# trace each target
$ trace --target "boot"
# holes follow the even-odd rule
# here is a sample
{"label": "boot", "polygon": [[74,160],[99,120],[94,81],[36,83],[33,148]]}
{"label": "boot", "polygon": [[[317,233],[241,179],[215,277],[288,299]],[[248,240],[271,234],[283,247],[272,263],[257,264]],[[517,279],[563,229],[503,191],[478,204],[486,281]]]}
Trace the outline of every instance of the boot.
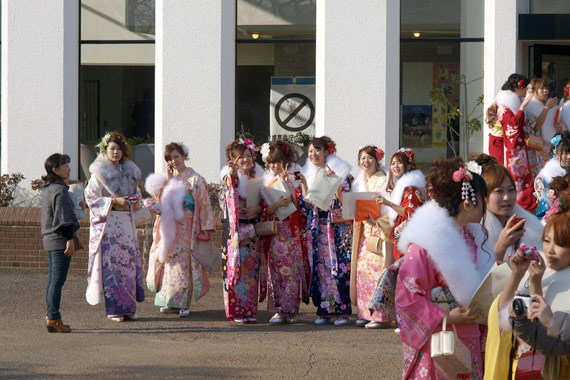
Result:
{"label": "boot", "polygon": [[[46,325],[49,319],[47,315],[45,318]],[[62,325],[67,328],[71,327],[70,326],[66,324]]]}
{"label": "boot", "polygon": [[71,332],[71,328],[67,325],[63,324],[61,319],[57,320],[47,320],[46,322],[46,326],[47,330],[51,333],[55,332],[64,333],[69,333]]}

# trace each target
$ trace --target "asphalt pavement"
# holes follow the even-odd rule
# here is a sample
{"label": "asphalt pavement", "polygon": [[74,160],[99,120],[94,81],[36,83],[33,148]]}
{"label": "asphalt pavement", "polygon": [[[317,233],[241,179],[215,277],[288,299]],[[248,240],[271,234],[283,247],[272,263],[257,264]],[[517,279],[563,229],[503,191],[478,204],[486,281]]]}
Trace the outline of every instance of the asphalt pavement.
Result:
{"label": "asphalt pavement", "polygon": [[70,334],[48,333],[44,325],[46,272],[17,269],[0,269],[0,379],[348,379],[401,379],[401,342],[393,329],[369,330],[354,326],[314,325],[315,309],[312,305],[302,305],[298,324],[269,326],[270,313],[266,312],[267,302],[261,303],[257,324],[239,325],[228,321],[225,317],[220,279],[213,279],[210,293],[191,307],[191,314],[187,319],[170,314],[161,314],[153,304],[154,296],[148,291],[146,301],[138,305],[139,320],[117,323],[106,319],[103,305],[91,306],[85,300],[86,276],[80,273],[70,273],[64,287],[61,310],[64,322],[74,329]]}

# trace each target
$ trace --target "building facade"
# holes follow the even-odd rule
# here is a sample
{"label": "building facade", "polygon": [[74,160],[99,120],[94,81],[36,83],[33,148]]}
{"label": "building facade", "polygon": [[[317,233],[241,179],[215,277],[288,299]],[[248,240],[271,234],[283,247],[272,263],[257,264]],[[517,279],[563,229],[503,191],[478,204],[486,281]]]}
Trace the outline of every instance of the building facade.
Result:
{"label": "building facade", "polygon": [[[184,141],[190,148],[190,164],[210,181],[216,181],[220,167],[225,164],[224,147],[242,133],[260,142],[283,136],[299,141],[306,135],[328,135],[337,142],[338,154],[355,165],[358,147],[372,143],[384,149],[388,157],[402,146],[414,148],[420,165],[427,165],[433,158],[486,150],[488,132],[484,124],[482,130],[466,131],[461,120],[448,121],[447,107],[459,107],[471,119],[483,120],[483,112],[508,76],[516,71],[531,77],[547,77],[555,96],[562,96],[563,82],[570,77],[570,35],[562,26],[570,19],[570,3],[556,0],[386,0],[222,0],[214,1],[174,0],[69,0],[40,2],[29,0],[1,0],[1,173],[24,173],[24,187],[43,173],[43,160],[53,152],[65,152],[72,157],[72,178],[88,178],[88,166],[95,156],[94,146],[106,131],[117,130],[124,133],[133,147],[135,160],[145,173],[165,170],[162,148],[170,141]],[[435,93],[446,107],[432,101]]]}

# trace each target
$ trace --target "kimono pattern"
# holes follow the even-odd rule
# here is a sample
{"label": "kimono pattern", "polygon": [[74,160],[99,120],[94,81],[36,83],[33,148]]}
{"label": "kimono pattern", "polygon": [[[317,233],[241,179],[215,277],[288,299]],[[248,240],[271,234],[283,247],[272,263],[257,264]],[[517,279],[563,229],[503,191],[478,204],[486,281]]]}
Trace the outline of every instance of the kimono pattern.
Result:
{"label": "kimono pattern", "polygon": [[[454,299],[442,275],[435,267],[426,250],[416,244],[411,244],[399,269],[396,290],[396,310],[403,348],[403,370],[402,379],[448,379],[447,375],[435,364],[430,354],[430,343],[431,335],[441,331],[441,325],[445,312],[451,310],[454,305]],[[482,379],[482,367],[480,332],[478,323],[456,325],[459,339],[468,347],[471,353],[472,367],[472,372],[461,376],[462,379]],[[476,252],[472,236],[465,235],[467,241],[475,256]],[[453,305],[445,308],[440,305],[442,293],[446,298],[442,305]]]}
{"label": "kimono pattern", "polygon": [[[196,236],[202,231],[214,230],[215,226],[212,209],[205,179],[191,168],[187,168],[176,176],[184,182],[186,192],[182,206],[184,210],[184,218],[182,222],[176,222],[176,230],[175,237],[168,250],[165,264],[159,263],[159,244],[161,239],[160,228],[162,221],[162,216],[158,215],[153,230],[153,242],[149,255],[149,267],[147,277],[147,284],[161,283],[160,288],[155,297],[155,305],[175,308],[188,309],[193,297],[196,301],[209,291],[209,281],[206,271],[192,256],[192,252],[197,246]],[[159,201],[155,199],[145,203],[151,208]],[[162,277],[159,279],[155,279],[156,274]]]}
{"label": "kimono pattern", "polygon": [[556,196],[553,190],[550,189],[550,184],[553,178],[567,175],[566,169],[562,168],[557,158],[555,157],[549,160],[534,180],[534,194],[538,202],[538,207],[536,211],[536,215],[541,220],[550,207],[551,203],[555,200]]}
{"label": "kimono pattern", "polygon": [[[235,182],[228,174],[225,182],[222,186],[224,207],[227,217],[227,230],[225,234],[228,238],[223,246],[224,272],[223,287],[225,311],[228,318],[247,317],[255,317],[258,309],[258,297],[261,293],[263,298],[266,291],[263,286],[260,293],[260,284],[264,284],[260,274],[262,258],[260,248],[259,239],[254,235],[249,238],[244,238],[248,227],[254,228],[252,224],[240,223],[239,217],[240,199],[238,184],[239,179]],[[241,240],[239,234],[243,235]]]}
{"label": "kimono pattern", "polygon": [[[352,237],[352,224],[346,223],[332,223],[331,214],[333,209],[341,209],[341,203],[335,195],[328,210],[323,212],[315,206],[309,206],[301,200],[303,211],[307,216],[307,246],[311,271],[311,287],[310,292],[313,303],[317,308],[317,315],[324,317],[346,315],[352,315],[350,299],[350,268]],[[350,181],[347,177],[340,185],[343,193],[350,191]]]}
{"label": "kimono pattern", "polygon": [[[537,176],[539,172],[550,157],[550,143],[543,142],[542,150],[537,150],[528,148],[527,150],[529,163],[533,178]],[[540,137],[542,136],[542,130],[534,130],[536,125],[536,121],[537,117],[529,112],[525,112],[525,116],[526,122],[524,129],[527,136],[534,135]]]}
{"label": "kimono pattern", "polygon": [[86,298],[91,305],[95,305],[104,301],[107,315],[132,315],[136,313],[136,302],[143,302],[145,298],[142,277],[141,262],[137,234],[131,205],[129,211],[120,211],[112,209],[112,197],[137,195],[140,199],[141,194],[135,181],[129,181],[128,176],[123,176],[123,171],[127,171],[135,165],[131,162],[123,163],[116,169],[105,157],[100,156],[94,164],[101,164],[108,171],[117,170],[123,182],[133,182],[128,184],[130,194],[122,194],[112,193],[111,187],[98,172],[92,172],[91,178],[85,190],[85,198],[90,210],[90,230],[88,276],[88,283]]}
{"label": "kimono pattern", "polygon": [[403,253],[397,247],[399,235],[405,226],[408,219],[410,219],[413,213],[423,202],[424,197],[421,191],[416,187],[405,187],[404,192],[400,206],[404,208],[404,215],[398,215],[393,231],[392,238],[394,241],[394,259],[395,261],[402,257]]}
{"label": "kimono pattern", "polygon": [[[359,319],[381,322],[389,321],[389,317],[375,310],[372,314],[368,306],[376,290],[376,287],[384,269],[384,252],[376,253],[371,252],[366,249],[368,240],[370,236],[385,237],[380,228],[376,225],[372,225],[367,220],[363,222],[355,222],[353,226],[353,240],[351,262],[351,300],[353,305],[356,305],[358,318]],[[367,181],[365,190],[372,192],[379,192],[382,188],[386,180],[386,176],[383,171],[379,171]]]}
{"label": "kimono pattern", "polygon": [[517,192],[517,203],[530,212],[536,208],[536,200],[533,194],[533,177],[530,168],[526,143],[527,134],[524,129],[525,125],[525,115],[523,111],[519,110],[515,113],[509,108],[504,105],[499,104],[497,116],[502,125],[504,134],[503,138],[505,149],[505,162],[506,166],[513,176]]}

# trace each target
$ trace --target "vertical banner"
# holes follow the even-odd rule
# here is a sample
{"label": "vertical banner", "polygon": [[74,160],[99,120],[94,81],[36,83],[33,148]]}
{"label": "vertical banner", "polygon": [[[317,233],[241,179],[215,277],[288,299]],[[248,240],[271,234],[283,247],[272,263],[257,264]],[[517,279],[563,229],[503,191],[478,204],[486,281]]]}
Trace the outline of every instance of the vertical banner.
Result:
{"label": "vertical banner", "polygon": [[293,78],[273,77],[270,98],[270,135],[275,138],[285,138],[295,135],[299,132],[312,136],[315,134],[315,126],[314,122],[315,114],[315,78]]}
{"label": "vertical banner", "polygon": [[446,110],[436,106],[432,106],[432,115],[433,119],[432,130],[432,148],[446,148],[447,140],[447,114]]}

